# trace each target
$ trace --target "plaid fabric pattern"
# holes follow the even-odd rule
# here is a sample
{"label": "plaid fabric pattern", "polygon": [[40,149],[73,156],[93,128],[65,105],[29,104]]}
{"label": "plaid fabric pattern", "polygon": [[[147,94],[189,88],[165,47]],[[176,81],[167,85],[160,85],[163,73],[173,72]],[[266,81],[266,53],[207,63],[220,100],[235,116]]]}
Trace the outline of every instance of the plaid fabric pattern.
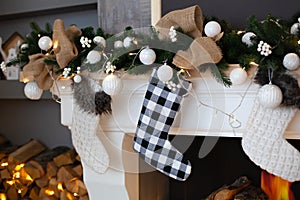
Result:
{"label": "plaid fabric pattern", "polygon": [[187,94],[187,88],[190,88],[191,83],[187,81],[182,81],[182,87],[178,88],[174,91],[167,88],[165,83],[161,82],[158,78],[156,69],[155,68],[150,78],[150,82],[146,92],[138,123],[135,137],[133,147],[146,162],[161,172],[177,180],[185,181],[191,172],[191,165],[189,161],[184,159],[182,154],[174,147],[172,145],[168,139],[168,133],[173,123],[176,114],[179,109],[183,95]]}

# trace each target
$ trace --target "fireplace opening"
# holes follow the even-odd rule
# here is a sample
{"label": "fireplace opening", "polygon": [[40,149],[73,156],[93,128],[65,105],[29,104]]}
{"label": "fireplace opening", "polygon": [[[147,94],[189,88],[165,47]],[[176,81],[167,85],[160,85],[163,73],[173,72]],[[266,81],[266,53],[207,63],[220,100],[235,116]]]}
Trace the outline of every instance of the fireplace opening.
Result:
{"label": "fireplace opening", "polygon": [[[263,170],[252,162],[243,151],[241,144],[241,138],[232,138],[220,137],[215,145],[209,153],[203,158],[199,159],[199,150],[205,138],[213,140],[217,138],[209,137],[211,138],[203,137],[195,137],[192,143],[184,154],[192,163],[192,173],[188,179],[184,182],[180,182],[169,178],[169,198],[172,200],[178,200],[204,199],[208,196],[222,186],[231,184],[240,177],[245,176],[251,181],[253,185],[259,188],[261,187],[261,174]],[[294,195],[295,199],[300,199],[300,182],[295,182],[291,184],[291,189]],[[288,140],[292,145],[299,150],[300,148],[300,140]],[[176,136],[183,140],[189,140],[188,136]],[[181,147],[175,147],[179,149]]]}

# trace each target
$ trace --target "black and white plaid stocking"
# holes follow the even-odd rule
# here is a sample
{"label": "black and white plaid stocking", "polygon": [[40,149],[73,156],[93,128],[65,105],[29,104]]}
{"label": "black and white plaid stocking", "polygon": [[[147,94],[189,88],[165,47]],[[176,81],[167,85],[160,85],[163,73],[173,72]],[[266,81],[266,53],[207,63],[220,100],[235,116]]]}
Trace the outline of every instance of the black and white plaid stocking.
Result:
{"label": "black and white plaid stocking", "polygon": [[181,81],[180,87],[176,87],[171,90],[167,87],[167,84],[159,80],[157,76],[157,70],[154,69],[150,79],[150,82],[146,92],[141,112],[138,123],[133,146],[135,151],[139,153],[140,157],[144,159],[146,163],[147,163],[155,168],[159,171],[175,179],[182,181],[187,179],[191,172],[191,165],[189,161],[184,159],[183,155],[174,147],[172,145],[168,139],[168,133],[173,123],[176,114],[179,109],[183,97],[187,92],[191,85],[191,83],[185,80]]}

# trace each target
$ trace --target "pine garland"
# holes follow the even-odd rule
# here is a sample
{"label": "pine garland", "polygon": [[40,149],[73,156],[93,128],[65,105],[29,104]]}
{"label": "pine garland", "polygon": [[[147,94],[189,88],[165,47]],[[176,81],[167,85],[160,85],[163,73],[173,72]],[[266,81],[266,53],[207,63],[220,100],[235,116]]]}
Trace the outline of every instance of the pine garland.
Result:
{"label": "pine garland", "polygon": [[[255,63],[259,65],[259,69],[271,69],[285,74],[286,69],[282,63],[283,57],[288,53],[292,53],[300,54],[300,47],[299,43],[300,37],[300,31],[295,34],[290,34],[290,27],[299,20],[300,12],[293,16],[290,20],[282,20],[268,14],[265,20],[260,21],[254,16],[248,17],[245,31],[234,30],[227,21],[212,17],[206,16],[204,19],[204,24],[212,20],[216,21],[222,26],[223,36],[216,44],[221,48],[223,54],[223,58],[216,66],[208,63],[198,69],[201,71],[211,70],[213,76],[220,82],[227,86],[231,86],[231,81],[225,74],[230,64],[238,64],[247,71],[252,67],[250,63]],[[151,68],[143,65],[137,57],[143,47],[148,46],[154,50],[156,54],[156,65],[151,66],[157,66],[166,62],[177,71],[181,70],[172,64],[172,60],[178,50],[184,50],[188,49],[193,39],[186,36],[180,28],[176,30],[178,34],[177,37],[177,42],[171,42],[169,38],[160,38],[159,33],[154,27],[150,27],[146,30],[137,31],[128,26],[123,33],[115,35],[107,34],[100,28],[87,27],[82,29],[81,28],[82,36],[74,37],[73,40],[79,53],[66,67],[71,68],[71,74],[76,72],[78,67],[92,71],[104,70],[105,64],[109,62],[116,67],[116,70],[122,70],[135,75],[147,73]],[[31,22],[30,26],[32,30],[25,38],[24,43],[28,45],[27,49],[20,49],[17,59],[7,64],[7,66],[17,64],[21,65],[21,68],[29,62],[29,56],[38,53],[47,53],[38,48],[38,41],[41,36],[52,36],[52,27],[48,22],[43,30],[36,22]],[[91,40],[96,36],[100,36],[109,42],[105,48],[92,43],[90,48],[84,48],[80,42],[81,37],[86,37]],[[104,59],[97,63],[93,64],[86,62],[86,57],[91,50],[95,50],[103,53]],[[261,55],[257,49],[257,45],[261,40],[271,46],[272,53],[267,56]],[[115,41],[122,41],[128,37],[134,38],[137,42],[128,47],[122,47],[117,49],[113,46]],[[57,67],[56,73],[60,74],[65,70],[59,68],[54,55],[49,52],[51,56],[44,60],[45,64]],[[242,42],[242,37],[246,32],[251,32],[255,33],[255,37],[251,38],[252,47]]]}

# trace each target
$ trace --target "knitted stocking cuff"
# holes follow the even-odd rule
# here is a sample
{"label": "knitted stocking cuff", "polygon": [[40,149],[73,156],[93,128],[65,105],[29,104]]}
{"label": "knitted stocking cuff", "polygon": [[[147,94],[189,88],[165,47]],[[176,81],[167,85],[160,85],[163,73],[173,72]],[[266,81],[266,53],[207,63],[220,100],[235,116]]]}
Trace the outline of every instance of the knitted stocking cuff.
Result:
{"label": "knitted stocking cuff", "polygon": [[278,107],[274,109],[265,108],[259,104],[258,100],[256,98],[247,126],[247,131],[243,134],[242,145],[244,151],[254,163],[269,172],[273,174],[289,181],[295,181],[300,180],[300,153],[284,139],[284,133],[290,121],[294,115],[297,109],[290,107]]}

